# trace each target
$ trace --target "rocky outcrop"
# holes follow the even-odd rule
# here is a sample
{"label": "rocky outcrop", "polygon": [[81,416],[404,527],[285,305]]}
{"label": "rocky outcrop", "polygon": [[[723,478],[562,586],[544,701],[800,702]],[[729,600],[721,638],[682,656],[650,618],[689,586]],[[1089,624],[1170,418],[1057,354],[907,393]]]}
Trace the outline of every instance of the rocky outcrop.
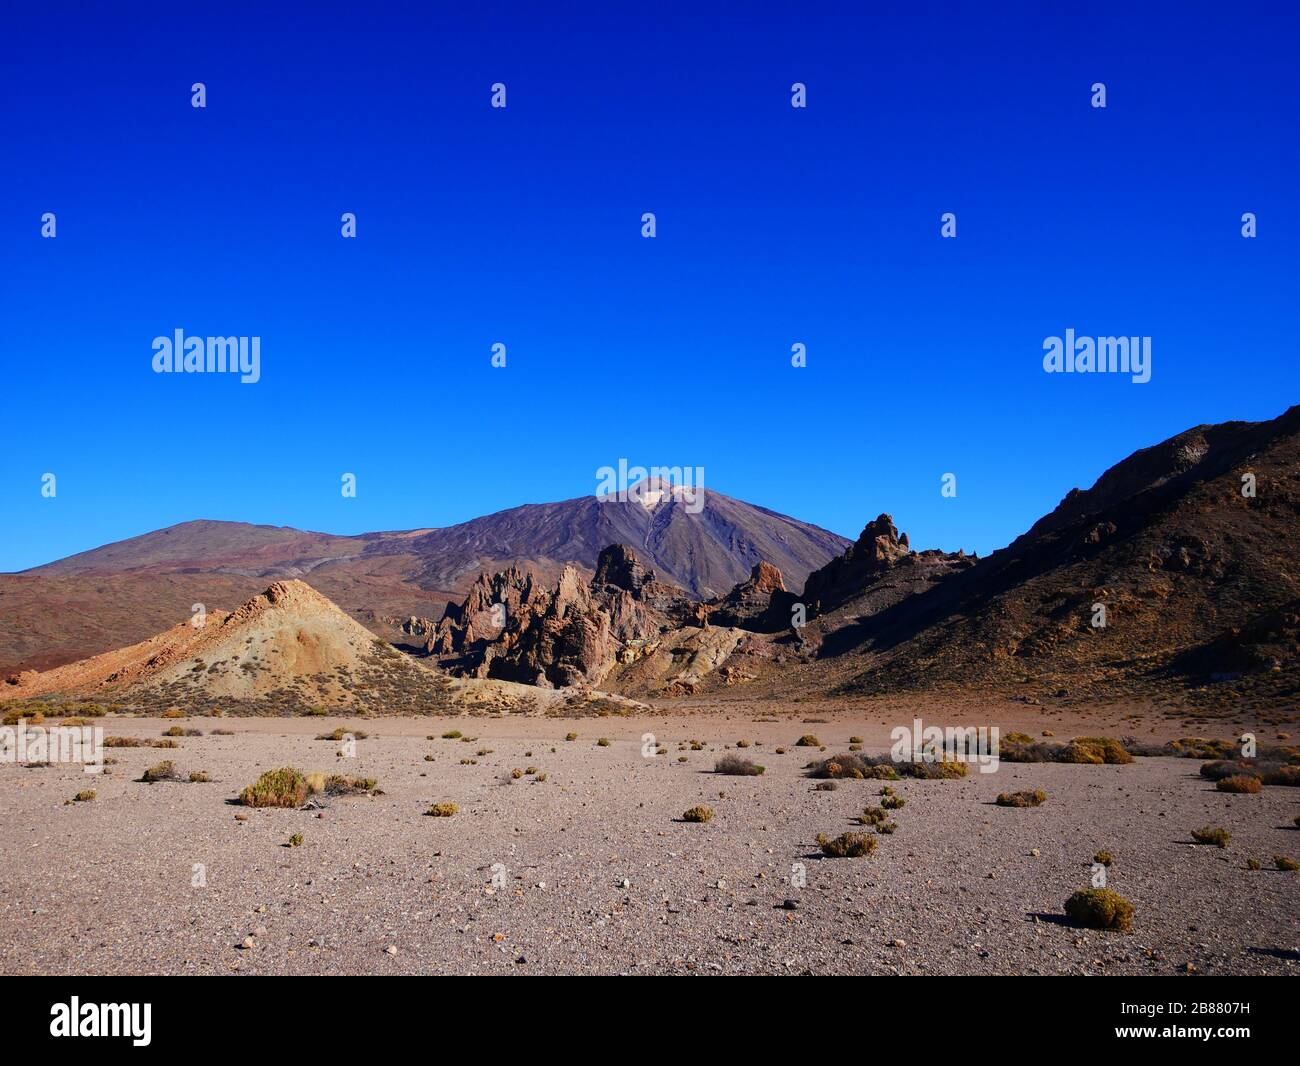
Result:
{"label": "rocky outcrop", "polygon": [[478,578],[464,604],[449,605],[435,637],[425,646],[429,654],[443,657],[443,666],[456,673],[556,687],[598,685],[616,661],[635,658],[648,643],[665,631],[699,625],[697,605],[678,588],[659,581],[625,544],[608,545],[598,557],[595,575],[588,584],[575,567],[565,567],[553,589],[540,589],[529,574],[516,568]]}
{"label": "rocky outcrop", "polygon": [[[801,597],[809,615],[824,614],[868,593],[885,579],[895,576],[906,576],[909,584],[913,578],[932,581],[938,574],[964,569],[976,561],[963,552],[947,553],[935,550],[912,552],[906,532],[900,535],[890,515],[882,514],[865,526],[857,541],[843,554],[809,575]],[[918,573],[895,575],[901,568],[918,568]]]}
{"label": "rocky outcrop", "polygon": [[707,605],[707,616],[710,624],[768,632],[789,627],[790,613],[781,609],[788,594],[780,571],[774,565],[761,561],[754,566],[748,579],[738,584],[723,597]]}

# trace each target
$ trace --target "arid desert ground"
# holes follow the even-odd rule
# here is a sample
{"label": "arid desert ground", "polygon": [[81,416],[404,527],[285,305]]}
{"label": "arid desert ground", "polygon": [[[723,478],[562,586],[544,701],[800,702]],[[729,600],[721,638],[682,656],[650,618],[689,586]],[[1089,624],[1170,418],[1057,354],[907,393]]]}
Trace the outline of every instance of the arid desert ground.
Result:
{"label": "arid desert ground", "polygon": [[[1010,764],[955,780],[901,780],[890,784],[906,803],[890,813],[897,827],[865,858],[824,858],[815,838],[854,830],[851,819],[879,800],[881,781],[844,780],[822,792],[803,767],[860,739],[864,754],[888,751],[890,727],[918,715],[937,723],[978,720],[1039,736],[1046,726],[1038,709],[1001,701],[949,709],[934,703],[712,704],[702,701],[629,717],[138,718],[111,716],[98,721],[108,735],[154,739],[170,726],[202,730],[171,749],[112,747],[109,772],[94,779],[76,766],[0,765],[0,921],[0,970],[7,974],[469,973],[498,974],[1294,974],[1300,966],[1299,875],[1274,869],[1273,855],[1300,857],[1296,790],[1269,786],[1253,796],[1218,793],[1193,758],[1143,757],[1128,765]],[[230,802],[264,771],[282,766],[375,778],[380,795],[321,797],[304,809],[251,809]],[[1134,903],[1133,930],[1127,934],[1082,929],[1064,919],[1064,900],[1091,881],[1094,855],[1111,852],[1108,884]],[[1104,713],[1058,712],[1049,725],[1056,738],[1118,731],[1118,709]],[[164,758],[180,772],[207,771],[210,782],[141,782],[142,771]],[[728,750],[764,765],[761,777],[713,774],[714,761]],[[1021,789],[1046,791],[1041,808],[996,807],[996,794]],[[1231,832],[1227,848],[1193,844],[1190,831],[1211,823]],[[366,731],[350,757],[343,743],[315,738],[338,728]],[[715,811],[707,824],[683,822],[682,813],[700,804]],[[435,802],[459,805],[451,818],[425,815]],[[667,754],[643,756],[645,733]],[[826,749],[795,745],[812,733]],[[88,787],[94,800],[67,802]]]}

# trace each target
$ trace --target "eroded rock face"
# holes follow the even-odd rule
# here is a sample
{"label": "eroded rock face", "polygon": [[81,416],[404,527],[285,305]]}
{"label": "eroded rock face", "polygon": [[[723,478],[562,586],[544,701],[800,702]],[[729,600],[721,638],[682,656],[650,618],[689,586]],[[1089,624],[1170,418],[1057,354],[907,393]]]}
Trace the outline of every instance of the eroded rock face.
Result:
{"label": "eroded rock face", "polygon": [[553,589],[543,590],[518,568],[478,578],[464,604],[448,607],[436,637],[425,646],[430,654],[461,657],[444,665],[453,672],[556,687],[598,685],[618,659],[670,629],[698,624],[696,605],[678,588],[659,582],[626,545],[611,545],[601,552],[593,580],[588,584],[576,568],[566,566]]}
{"label": "eroded rock face", "polygon": [[761,561],[754,566],[748,579],[734,587],[726,596],[709,604],[707,613],[710,624],[764,631],[774,631],[789,625],[789,614],[779,609],[785,604],[786,589],[780,572],[774,565]]}

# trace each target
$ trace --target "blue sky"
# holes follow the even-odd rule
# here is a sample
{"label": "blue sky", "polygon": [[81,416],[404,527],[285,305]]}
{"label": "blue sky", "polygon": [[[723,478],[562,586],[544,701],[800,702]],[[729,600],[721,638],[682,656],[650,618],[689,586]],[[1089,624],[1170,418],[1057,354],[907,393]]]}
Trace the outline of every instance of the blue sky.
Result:
{"label": "blue sky", "polygon": [[[916,12],[827,5],[635,7],[501,4],[471,15],[460,5],[221,5],[221,10],[45,3],[7,9],[0,78],[6,116],[0,183],[0,284],[6,431],[0,462],[0,569],[14,570],[191,518],[222,518],[345,533],[449,524],[510,506],[590,494],[603,464],[703,466],[706,486],[853,536],[877,513],[890,511],[919,547],[992,551],[1128,453],[1199,423],[1272,417],[1297,400],[1299,19],[1279,5],[1090,5],[1077,17],[1036,6],[943,5]],[[152,339],[175,331],[261,337],[262,381],[151,372]],[[1042,340],[1065,332],[1152,336],[1153,380],[1043,373]],[[358,238],[340,237],[342,212],[357,213]],[[807,83],[807,109],[789,106],[794,81]],[[944,211],[957,214],[957,239],[939,237]],[[789,366],[793,343],[807,344],[808,367]],[[341,473],[357,474],[357,498],[340,495]],[[1245,211],[1258,215],[1258,238],[1240,236]],[[1107,84],[1107,108],[1089,106],[1095,81]],[[191,84],[206,84],[207,108],[191,108]],[[496,81],[507,84],[507,108],[489,107]],[[45,211],[57,214],[57,238],[39,235]],[[657,214],[658,236],[641,238],[644,211]],[[507,345],[507,368],[488,365],[495,342]],[[939,494],[945,472],[957,474],[957,497]],[[57,475],[57,497],[40,495],[45,472]]]}

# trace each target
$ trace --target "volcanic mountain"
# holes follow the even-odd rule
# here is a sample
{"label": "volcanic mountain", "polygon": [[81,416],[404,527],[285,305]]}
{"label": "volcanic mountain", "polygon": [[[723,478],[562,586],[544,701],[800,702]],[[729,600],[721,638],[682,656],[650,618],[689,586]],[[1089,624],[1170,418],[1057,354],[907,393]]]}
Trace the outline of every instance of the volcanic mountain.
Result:
{"label": "volcanic mountain", "polygon": [[760,561],[773,562],[793,586],[848,546],[848,540],[815,526],[702,488],[688,495],[669,485],[656,485],[630,499],[588,496],[556,503],[521,506],[445,528],[341,536],[232,522],[192,521],[97,548],[18,574],[0,576],[0,673],[51,666],[148,637],[201,603],[209,610],[234,607],[275,580],[304,578],[380,636],[400,641],[403,619],[437,617],[446,603],[461,601],[480,573],[517,566],[549,584],[569,565],[590,576],[602,548],[614,543],[632,545],[643,562],[686,591],[701,598],[724,594]]}
{"label": "volcanic mountain", "polygon": [[0,689],[3,698],[26,699],[55,694],[119,701],[137,711],[156,712],[174,706],[196,714],[216,707],[247,713],[277,714],[334,709],[351,713],[455,713],[468,707],[527,711],[564,701],[581,703],[594,697],[588,694],[551,694],[534,688],[496,682],[453,679],[388,646],[303,581],[278,582],[232,611],[197,616],[137,644],[44,672],[28,672],[9,679]]}

